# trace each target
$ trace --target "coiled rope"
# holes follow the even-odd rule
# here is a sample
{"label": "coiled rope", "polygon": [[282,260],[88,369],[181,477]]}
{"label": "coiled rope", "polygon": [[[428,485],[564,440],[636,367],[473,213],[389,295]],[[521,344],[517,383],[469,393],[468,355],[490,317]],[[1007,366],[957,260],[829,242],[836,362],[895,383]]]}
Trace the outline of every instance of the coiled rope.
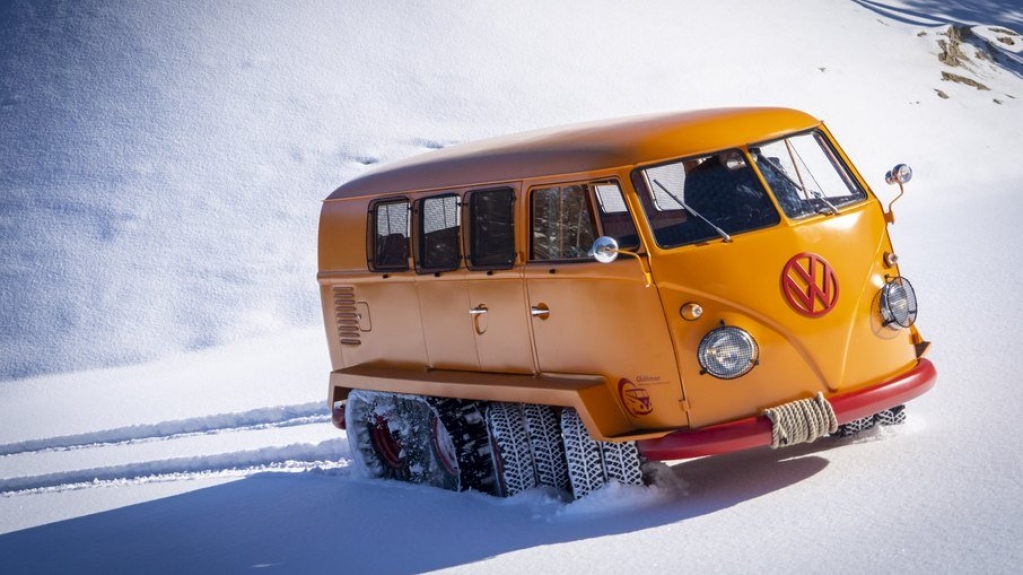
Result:
{"label": "coiled rope", "polygon": [[789,445],[812,442],[819,438],[836,432],[838,427],[837,418],[831,405],[824,397],[823,393],[818,392],[814,398],[794,401],[772,408],[766,409],[763,413],[772,421],[772,448],[777,448]]}

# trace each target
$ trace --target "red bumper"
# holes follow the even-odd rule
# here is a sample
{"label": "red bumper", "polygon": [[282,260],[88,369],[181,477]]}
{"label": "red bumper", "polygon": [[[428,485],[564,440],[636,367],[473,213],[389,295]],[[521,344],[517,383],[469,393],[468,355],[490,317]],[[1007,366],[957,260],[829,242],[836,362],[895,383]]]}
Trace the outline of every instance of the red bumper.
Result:
{"label": "red bumper", "polygon": [[[772,426],[766,416],[758,416],[694,430],[681,430],[660,438],[638,441],[638,447],[642,455],[650,460],[666,461],[710,455],[769,445],[772,441]],[[872,387],[827,398],[834,410],[840,425],[847,423],[902,404],[925,393],[935,384],[937,373],[933,363],[926,359],[920,359],[916,367],[909,371]]]}

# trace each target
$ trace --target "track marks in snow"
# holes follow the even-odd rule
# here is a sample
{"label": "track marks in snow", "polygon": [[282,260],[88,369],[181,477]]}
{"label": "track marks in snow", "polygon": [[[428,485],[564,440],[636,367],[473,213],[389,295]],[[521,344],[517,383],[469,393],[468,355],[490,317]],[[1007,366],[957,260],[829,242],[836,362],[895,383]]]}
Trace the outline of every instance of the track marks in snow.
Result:
{"label": "track marks in snow", "polygon": [[347,474],[348,454],[347,440],[343,437],[314,444],[298,444],[213,455],[176,458],[15,478],[0,479],[0,496],[47,491],[57,491],[103,485],[112,485],[218,477],[239,477],[262,472],[311,472]]}
{"label": "track marks in snow", "polygon": [[220,414],[157,423],[130,426],[81,434],[53,437],[0,445],[0,457],[19,454],[52,450],[67,450],[175,439],[188,436],[296,426],[329,421],[330,415],[322,401],[302,404],[262,408],[243,412]]}

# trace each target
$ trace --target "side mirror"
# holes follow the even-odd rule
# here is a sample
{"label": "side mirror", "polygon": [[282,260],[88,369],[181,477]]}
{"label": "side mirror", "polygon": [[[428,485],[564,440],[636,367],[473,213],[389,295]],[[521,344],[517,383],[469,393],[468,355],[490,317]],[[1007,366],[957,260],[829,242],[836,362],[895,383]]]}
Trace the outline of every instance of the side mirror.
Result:
{"label": "side mirror", "polygon": [[639,264],[645,280],[645,287],[650,287],[653,282],[651,273],[647,269],[642,257],[637,254],[627,251],[620,251],[618,242],[614,238],[607,236],[601,236],[595,240],[587,255],[597,260],[598,262],[606,264],[615,261],[619,255],[624,255],[635,258]]}
{"label": "side mirror", "polygon": [[888,171],[885,177],[886,182],[890,185],[907,183],[912,179],[913,171],[907,164],[898,164]]}
{"label": "side mirror", "polygon": [[898,195],[890,202],[885,213],[885,219],[888,224],[893,224],[895,221],[895,217],[892,211],[892,205],[904,195],[904,189],[903,185],[911,180],[913,175],[913,170],[906,164],[898,164],[886,173],[885,180],[889,185],[898,185],[900,190]]}
{"label": "side mirror", "polygon": [[619,253],[619,244],[615,239],[607,236],[600,236],[593,244],[587,255],[594,258],[601,263],[611,263],[617,259]]}

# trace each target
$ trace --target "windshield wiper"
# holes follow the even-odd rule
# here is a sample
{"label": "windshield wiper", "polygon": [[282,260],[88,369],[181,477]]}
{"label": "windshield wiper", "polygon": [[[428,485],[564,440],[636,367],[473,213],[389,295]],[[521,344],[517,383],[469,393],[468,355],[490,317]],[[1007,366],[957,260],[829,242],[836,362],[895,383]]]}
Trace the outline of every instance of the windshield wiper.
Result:
{"label": "windshield wiper", "polygon": [[694,209],[686,204],[683,200],[670,191],[655,178],[653,182],[687,211],[710,226],[721,237],[725,243],[731,243],[732,239],[730,235]]}
{"label": "windshield wiper", "polygon": [[807,193],[815,199],[820,200],[826,207],[822,207],[815,210],[818,213],[824,215],[836,215],[839,213],[837,208],[823,196],[821,192],[807,188],[799,181],[794,180],[781,166],[777,164],[770,158],[763,155],[758,150],[754,152],[756,159],[761,160],[778,176],[783,178],[796,187],[800,191]]}
{"label": "windshield wiper", "polygon": [[[830,202],[825,198],[821,192],[813,190],[808,191],[814,198],[819,200],[825,204],[830,212],[831,215],[836,215],[839,213],[837,208]],[[819,214],[822,210],[818,210]]]}

